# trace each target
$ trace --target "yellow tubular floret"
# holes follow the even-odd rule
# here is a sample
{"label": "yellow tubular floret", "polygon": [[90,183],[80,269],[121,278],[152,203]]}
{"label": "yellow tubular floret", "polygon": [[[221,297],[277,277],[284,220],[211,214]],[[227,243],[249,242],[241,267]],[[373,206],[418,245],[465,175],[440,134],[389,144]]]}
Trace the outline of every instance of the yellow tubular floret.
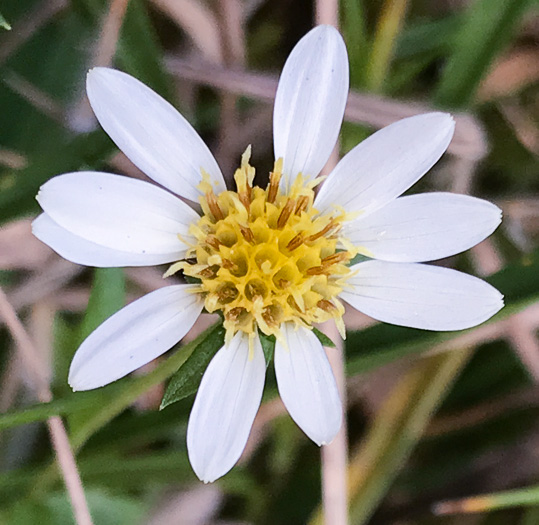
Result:
{"label": "yellow tubular floret", "polygon": [[282,174],[282,159],[277,160],[267,188],[253,187],[255,169],[249,164],[250,147],[242,157],[241,165],[234,175],[237,192],[226,191],[216,196],[205,176],[200,187],[205,194],[200,200],[204,216],[191,228],[190,233],[197,241],[188,252],[188,260],[173,264],[166,275],[182,270],[185,275],[201,280],[197,292],[203,293],[207,312],[223,312],[227,342],[238,330],[254,336],[259,328],[263,333],[281,338],[280,327],[283,322],[291,322],[310,328],[312,324],[334,319],[341,333],[344,308],[337,298],[351,272],[347,265],[356,252],[349,244],[343,252],[336,248],[344,244],[338,234],[346,217],[340,210],[333,214],[321,215],[313,208],[314,188],[319,180],[306,184],[300,173],[286,196],[279,187]]}

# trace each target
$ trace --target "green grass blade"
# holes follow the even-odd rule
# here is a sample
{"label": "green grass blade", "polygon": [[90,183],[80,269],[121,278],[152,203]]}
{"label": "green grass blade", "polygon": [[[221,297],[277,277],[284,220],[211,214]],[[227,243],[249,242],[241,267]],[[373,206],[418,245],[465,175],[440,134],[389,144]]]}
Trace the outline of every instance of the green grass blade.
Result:
{"label": "green grass blade", "polygon": [[368,54],[369,42],[366,26],[365,13],[362,0],[343,0],[341,7],[342,19],[341,25],[344,38],[347,46],[350,68],[350,83],[353,88],[362,88],[364,84],[364,78]]}
{"label": "green grass blade", "polygon": [[430,419],[443,399],[448,389],[456,378],[471,355],[470,350],[466,349],[446,353],[421,360],[399,381],[378,413],[359,451],[352,457],[350,468],[351,521],[357,525],[366,523],[391,485],[404,463],[419,440]]}
{"label": "green grass blade", "polygon": [[11,30],[11,26],[0,12],[0,27],[1,27],[6,30]]}
{"label": "green grass blade", "polygon": [[91,293],[85,315],[79,330],[79,341],[81,342],[102,323],[125,305],[125,278],[123,269],[119,268],[97,268],[94,272],[94,279]]}
{"label": "green grass blade", "polygon": [[454,42],[452,51],[435,94],[435,102],[442,106],[454,108],[462,108],[467,106],[471,103],[476,90],[492,62],[508,44],[513,33],[525,13],[535,0],[478,0],[472,3],[466,15],[463,19],[463,23]]}
{"label": "green grass blade", "polygon": [[378,22],[376,32],[372,46],[365,74],[365,87],[370,91],[378,92],[382,91],[385,82],[388,76],[389,70],[398,38],[405,19],[408,2],[407,0],[385,0],[384,6]]}
{"label": "green grass blade", "polygon": [[434,512],[439,515],[454,514],[458,513],[461,514],[488,512],[501,509],[528,506],[535,507],[539,506],[539,486],[526,487],[526,488],[465,498],[457,500],[451,500],[438,503],[434,508]]}

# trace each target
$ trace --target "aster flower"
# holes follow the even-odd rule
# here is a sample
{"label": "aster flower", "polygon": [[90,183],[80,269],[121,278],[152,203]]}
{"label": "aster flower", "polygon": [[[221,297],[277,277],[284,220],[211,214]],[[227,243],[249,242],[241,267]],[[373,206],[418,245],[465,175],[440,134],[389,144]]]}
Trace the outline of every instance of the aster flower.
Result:
{"label": "aster flower", "polygon": [[[59,175],[42,186],[37,198],[44,211],[34,222],[34,234],[68,260],[90,266],[140,266],[172,263],[166,275],[178,272],[195,279],[194,284],[169,285],[136,300],[108,319],[82,343],[72,362],[68,381],[75,390],[93,389],[115,381],[167,351],[187,333],[203,310],[221,313],[226,331],[225,345],[216,354],[203,376],[188,423],[187,442],[190,461],[200,480],[212,481],[226,473],[239,459],[262,398],[266,364],[258,333],[275,336],[275,368],[280,396],[297,425],[318,445],[329,443],[341,427],[342,409],[336,384],[323,347],[311,327],[333,319],[344,338],[343,301],[379,321],[429,330],[459,330],[474,326],[493,316],[503,305],[500,293],[482,280],[450,269],[420,264],[463,252],[491,234],[502,220],[499,208],[483,200],[461,195],[434,193],[400,197],[437,162],[451,141],[455,123],[448,114],[432,113],[404,119],[379,131],[350,151],[323,182],[318,177],[336,142],[343,117],[349,84],[346,47],[338,31],[328,26],[318,26],[301,39],[288,58],[280,79],[274,107],[274,141],[275,163],[267,188],[252,186],[256,170],[249,164],[250,150],[245,151],[235,177],[236,189],[227,189],[216,160],[191,126],[171,105],[133,77],[113,69],[95,68],[87,76],[87,96],[102,127],[135,165],[161,186],[108,173],[82,172]],[[177,196],[201,204],[201,215]],[[370,259],[351,264],[357,253]]]}

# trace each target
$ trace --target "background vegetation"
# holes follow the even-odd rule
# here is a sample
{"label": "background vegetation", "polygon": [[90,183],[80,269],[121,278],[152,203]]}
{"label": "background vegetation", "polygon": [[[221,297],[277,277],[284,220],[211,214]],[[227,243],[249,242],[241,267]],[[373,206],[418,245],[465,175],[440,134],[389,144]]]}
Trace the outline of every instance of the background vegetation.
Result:
{"label": "background vegetation", "polygon": [[[85,73],[93,64],[113,65],[143,80],[175,105],[197,127],[229,177],[248,143],[260,175],[272,166],[271,103],[279,70],[294,44],[314,23],[315,5],[310,1],[260,0],[2,0],[0,10],[0,150],[0,282],[9,302],[0,300],[0,316],[8,322],[10,305],[17,310],[31,339],[0,329],[0,524],[76,524],[58,464],[48,433],[58,431],[61,416],[67,429],[95,524],[248,523],[283,525],[320,522],[320,452],[293,423],[276,397],[275,382],[270,375],[264,402],[242,462],[215,485],[202,485],[190,470],[185,449],[185,430],[193,395],[158,411],[167,380],[185,360],[189,347],[146,368],[144,372],[97,391],[73,394],[66,383],[68,364],[83,337],[126,302],[162,285],[162,268],[94,270],[67,263],[31,236],[29,223],[39,210],[34,197],[40,185],[56,174],[83,169],[106,170],[143,178],[95,124],[84,94]],[[536,247],[539,230],[539,32],[538,3],[533,0],[341,0],[339,18],[350,56],[352,92],[341,139],[342,153],[376,129],[402,117],[439,107],[457,114],[456,136],[447,155],[412,192],[439,190],[468,193],[492,200],[504,210],[504,223],[491,238],[465,254],[440,262],[484,277],[506,295],[506,308],[486,325],[460,333],[432,333],[377,324],[351,311],[347,320],[350,331],[345,350],[348,380],[349,500],[352,524],[477,525],[539,525],[539,252]],[[491,494],[482,500],[453,501],[476,494]],[[191,335],[191,339],[209,324],[203,320]]]}

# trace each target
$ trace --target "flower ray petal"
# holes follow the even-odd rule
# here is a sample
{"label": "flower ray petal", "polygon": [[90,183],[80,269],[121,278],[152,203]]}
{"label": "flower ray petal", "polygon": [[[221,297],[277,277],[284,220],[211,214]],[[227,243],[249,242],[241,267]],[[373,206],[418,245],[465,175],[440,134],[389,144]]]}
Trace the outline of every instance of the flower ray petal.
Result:
{"label": "flower ray petal", "polygon": [[71,364],[69,375],[69,383],[74,390],[88,390],[100,387],[121,378],[166,352],[189,331],[202,311],[203,303],[197,295],[192,293],[193,285],[181,285],[164,287],[150,293],[131,303],[109,318],[87,337],[77,351]]}
{"label": "flower ray petal", "polygon": [[351,269],[357,273],[348,282],[350,289],[341,292],[340,297],[358,310],[380,321],[415,328],[439,331],[450,331],[466,329],[477,325],[489,319],[503,307],[503,296],[491,285],[480,279],[451,269],[422,264],[375,261],[368,261],[354,265]]}
{"label": "flower ray petal", "polygon": [[491,234],[501,222],[501,210],[496,206],[486,201],[469,196],[446,193],[428,193],[398,198],[365,218],[361,217],[347,224],[343,230],[346,238],[355,245],[366,250],[372,258],[397,262],[425,262],[451,256],[464,251],[479,243]]}
{"label": "flower ray petal", "polygon": [[203,482],[212,482],[227,473],[238,460],[245,447],[251,427],[261,401],[265,377],[266,363],[259,339],[255,338],[253,352],[250,356],[248,338],[245,334],[238,332],[228,346],[221,348],[210,363],[203,377],[190,415],[187,433],[187,443],[189,458],[194,471]]}
{"label": "flower ray petal", "polygon": [[303,327],[295,328],[292,323],[288,323],[282,328],[287,344],[287,350],[277,341],[275,351],[275,369],[280,396],[291,416],[308,437],[320,446],[331,442],[341,427],[342,421],[342,405],[333,373],[323,347],[313,332]]}
{"label": "flower ray petal", "polygon": [[182,248],[176,252],[161,254],[142,253],[142,254],[121,251],[113,248],[105,247],[77,236],[55,223],[45,212],[32,222],[32,233],[40,240],[65,259],[77,264],[96,267],[117,267],[148,266],[161,264],[179,260],[185,256],[186,249]]}
{"label": "flower ray petal", "polygon": [[147,182],[111,174],[94,172],[77,172],[54,177],[42,186],[38,194],[37,199],[43,209],[54,222],[75,235],[102,246],[136,254],[169,254],[185,250],[186,246],[178,237],[189,238],[188,230],[190,225],[200,219],[196,212],[178,198],[158,187]]}
{"label": "flower ray petal", "polygon": [[322,25],[313,29],[299,41],[287,59],[280,78],[275,101],[273,123],[274,146],[275,158],[283,158],[284,162],[283,170],[284,178],[290,186],[298,174],[302,173],[306,180],[310,180],[317,176],[327,161],[335,145],[341,125],[349,87],[349,78],[347,54],[344,42],[338,31],[331,27]]}
{"label": "flower ray petal", "polygon": [[138,168],[151,178],[177,194],[196,202],[200,193],[198,186],[201,181],[201,168],[209,174],[216,194],[226,189],[222,174],[213,156],[198,134],[184,117],[170,104],[141,82],[125,73],[112,69],[97,67],[89,72],[87,78],[87,93],[93,110],[103,129]]}
{"label": "flower ray petal", "polygon": [[343,157],[325,182],[316,198],[315,206],[322,214],[337,206],[341,206],[348,212],[360,212],[362,217],[382,207],[403,193],[422,177],[440,158],[447,148],[452,138],[455,124],[451,116],[443,113],[428,113],[400,120],[378,131],[359,144]]}

